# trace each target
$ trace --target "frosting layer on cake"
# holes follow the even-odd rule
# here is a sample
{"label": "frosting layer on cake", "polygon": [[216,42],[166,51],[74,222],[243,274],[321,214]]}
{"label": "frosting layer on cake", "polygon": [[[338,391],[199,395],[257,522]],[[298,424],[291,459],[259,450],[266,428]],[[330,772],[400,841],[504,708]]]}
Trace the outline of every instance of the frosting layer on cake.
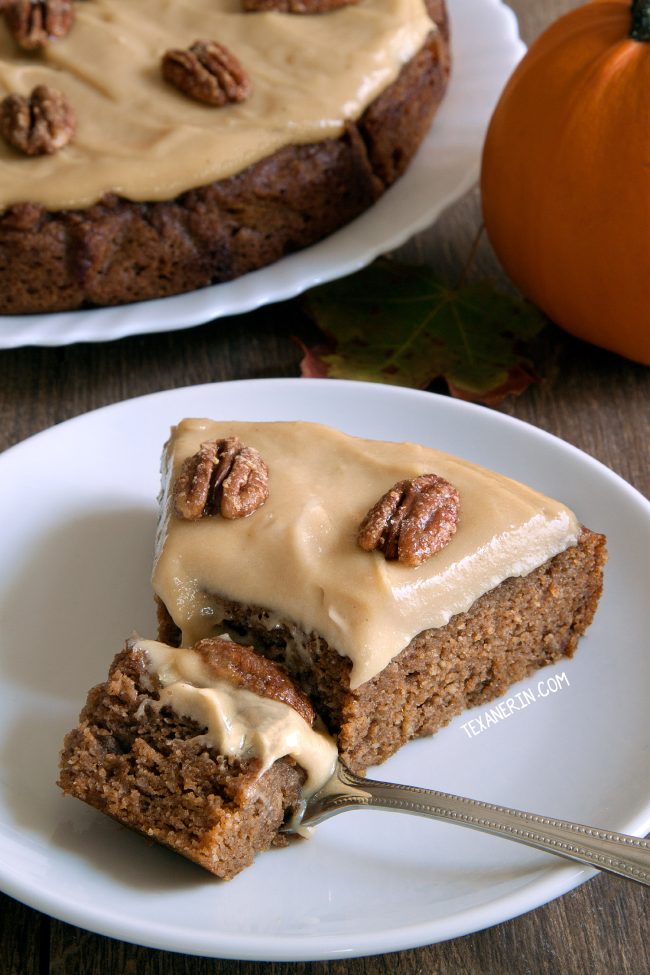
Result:
{"label": "frosting layer on cake", "polygon": [[[396,79],[402,66],[416,54],[434,27],[421,0],[369,0],[322,15],[244,13],[239,0],[96,0],[75,4],[75,22],[67,38],[51,42],[41,55],[21,52],[0,17],[0,97],[9,92],[27,96],[36,85],[46,84],[64,91],[75,110],[78,123],[73,141],[56,155],[26,159],[0,140],[0,209],[27,200],[54,210],[90,206],[108,191],[136,201],[170,200],[183,191],[231,176],[286,145],[313,143],[341,135],[346,120],[357,120],[368,105]],[[248,101],[216,109],[190,99],[163,81],[159,62],[166,49],[187,47],[198,39],[217,40],[235,53],[249,75],[254,90]]]}
{"label": "frosting layer on cake", "polygon": [[132,646],[146,653],[149,673],[156,675],[161,685],[159,706],[168,706],[177,714],[187,717],[206,727],[205,740],[222,754],[244,760],[253,757],[261,759],[261,775],[277,760],[286,756],[292,757],[307,773],[304,790],[306,796],[319,790],[333,774],[338,751],[333,740],[323,732],[313,729],[289,704],[260,696],[214,676],[202,657],[191,649],[174,648],[154,640],[135,640]]}
{"label": "frosting layer on cake", "polygon": [[[153,577],[154,588],[182,633],[185,646],[220,631],[219,597],[269,610],[282,620],[291,620],[307,633],[315,632],[352,661],[351,687],[357,687],[378,674],[420,631],[446,625],[452,616],[467,611],[474,601],[509,577],[525,575],[576,542],[580,525],[569,508],[519,483],[437,450],[410,443],[391,443],[358,439],[318,424],[298,422],[248,423],[187,419],[174,428],[164,456],[162,508]],[[427,473],[436,473],[452,483],[461,495],[458,529],[448,545],[417,568],[386,561],[381,553],[363,551],[356,543],[357,528],[367,511],[398,481]],[[189,522],[174,515],[172,490],[182,462],[197,451],[203,441],[235,436],[259,451],[269,467],[269,497],[265,504],[250,516],[233,521],[217,516]]]}

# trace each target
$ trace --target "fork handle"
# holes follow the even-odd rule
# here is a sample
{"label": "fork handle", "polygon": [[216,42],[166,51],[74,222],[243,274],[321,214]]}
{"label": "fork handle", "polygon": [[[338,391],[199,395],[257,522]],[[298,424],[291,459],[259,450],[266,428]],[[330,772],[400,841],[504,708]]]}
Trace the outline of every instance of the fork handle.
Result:
{"label": "fork handle", "polygon": [[[340,777],[347,787],[346,794],[322,798],[323,814],[318,816],[318,822],[346,809],[371,807],[399,811],[454,823],[495,835],[503,836],[529,846],[650,886],[650,841],[620,833],[529,813],[506,807],[437,791],[364,779],[342,767]],[[310,816],[310,824],[317,820]]]}

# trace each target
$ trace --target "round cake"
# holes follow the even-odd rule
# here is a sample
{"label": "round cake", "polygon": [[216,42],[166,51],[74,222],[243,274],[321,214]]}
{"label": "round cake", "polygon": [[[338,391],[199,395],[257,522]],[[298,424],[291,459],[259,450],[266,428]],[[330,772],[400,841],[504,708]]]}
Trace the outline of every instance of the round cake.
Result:
{"label": "round cake", "polygon": [[37,313],[130,302],[181,293],[235,278],[318,241],[362,213],[403,173],[428,129],[450,74],[447,19],[443,0],[129,0],[0,0],[0,313]]}

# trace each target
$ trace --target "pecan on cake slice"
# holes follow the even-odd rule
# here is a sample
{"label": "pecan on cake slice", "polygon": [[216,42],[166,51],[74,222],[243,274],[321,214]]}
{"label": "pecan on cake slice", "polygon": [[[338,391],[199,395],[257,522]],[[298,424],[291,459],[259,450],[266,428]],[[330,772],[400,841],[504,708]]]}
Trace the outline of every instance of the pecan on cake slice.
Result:
{"label": "pecan on cake slice", "polygon": [[203,442],[198,452],[185,460],[174,486],[174,509],[179,517],[192,521],[218,514],[227,519],[234,519],[248,516],[264,504],[268,497],[268,467],[256,448],[245,446],[236,436],[222,439]]}
{"label": "pecan on cake slice", "polygon": [[193,650],[203,658],[215,677],[222,679],[237,687],[262,697],[278,701],[291,707],[312,727],[315,720],[315,712],[309,700],[297,687],[281,667],[272,661],[260,655],[252,648],[221,637],[210,637],[201,640],[195,644]]}
{"label": "pecan on cake slice", "polygon": [[426,474],[398,482],[377,502],[364,518],[359,528],[357,539],[359,546],[367,551],[380,550],[387,560],[396,560],[410,566],[419,565],[447,545],[456,531],[459,508],[459,496],[455,487],[443,478],[435,474]]}

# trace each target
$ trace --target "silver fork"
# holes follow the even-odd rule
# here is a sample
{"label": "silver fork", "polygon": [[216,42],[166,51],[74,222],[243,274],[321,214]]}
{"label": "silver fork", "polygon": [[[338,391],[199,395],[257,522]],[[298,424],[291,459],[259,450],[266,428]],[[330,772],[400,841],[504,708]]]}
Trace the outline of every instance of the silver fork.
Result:
{"label": "silver fork", "polygon": [[515,841],[650,886],[650,841],[620,833],[538,815],[438,791],[365,779],[353,773],[339,761],[332,777],[317,793],[297,805],[291,818],[283,828],[283,832],[296,833],[349,809],[374,808],[397,811],[455,823]]}

